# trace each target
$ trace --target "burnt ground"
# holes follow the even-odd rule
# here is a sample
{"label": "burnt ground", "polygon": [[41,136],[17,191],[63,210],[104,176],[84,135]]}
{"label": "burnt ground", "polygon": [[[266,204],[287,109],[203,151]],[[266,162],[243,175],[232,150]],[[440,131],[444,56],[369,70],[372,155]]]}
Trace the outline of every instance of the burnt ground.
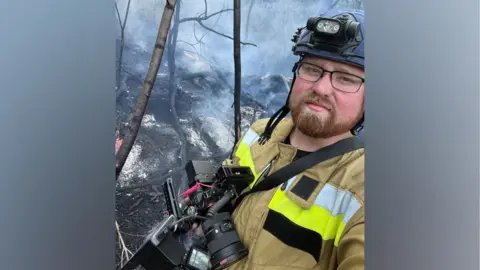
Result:
{"label": "burnt ground", "polygon": [[[167,66],[163,62],[153,90],[142,125],[133,148],[119,178],[116,196],[116,218],[126,245],[133,253],[142,244],[146,236],[154,226],[164,219],[165,202],[161,190],[161,185],[168,177],[172,177],[178,191],[186,188],[186,175],[183,167],[188,160],[208,160],[217,165],[230,154],[233,143],[233,90],[229,82],[233,82],[232,74],[225,74],[215,69],[192,70],[184,67],[192,63],[179,52],[176,57],[177,69],[175,73],[175,81],[171,85]],[[255,119],[268,116],[283,105],[286,97],[290,80],[280,75],[271,75],[267,74],[261,77],[257,76],[244,77],[242,83],[242,129],[245,130]],[[121,87],[117,91],[117,126],[123,136],[131,112],[135,103],[144,73],[135,63],[148,63],[150,55],[127,47],[123,54],[126,59]],[[117,238],[117,265],[120,261],[121,250]]]}
{"label": "burnt ground", "polygon": [[[142,188],[138,188],[133,190],[124,191],[117,192],[117,206],[116,211],[117,219],[123,238],[128,249],[129,249],[133,252],[140,247],[149,231],[164,218],[164,210],[162,206],[164,206],[164,200],[162,194],[153,186],[147,186]],[[120,261],[120,246],[117,238],[116,257],[117,264]]]}
{"label": "burnt ground", "polygon": [[[123,239],[128,249],[135,252],[152,228],[164,219],[165,202],[160,185],[171,176],[179,193],[186,188],[186,174],[184,170],[185,163],[190,160],[208,160],[215,164],[220,164],[231,152],[233,145],[233,90],[228,82],[233,82],[232,74],[224,74],[213,68],[209,70],[190,70],[183,67],[191,64],[180,53],[177,57],[177,70],[175,74],[175,83],[171,84],[167,68],[163,63],[153,90],[142,125],[133,148],[119,178],[116,195],[116,219],[119,225]],[[242,130],[246,130],[255,119],[269,117],[284,104],[291,80],[282,75],[266,74],[265,75],[244,77],[242,83],[241,109],[242,113]],[[121,87],[117,91],[117,126],[123,136],[140,87],[144,74],[127,65]],[[144,63],[148,63],[150,55],[134,52],[127,48],[124,53],[128,57],[142,58]],[[117,266],[120,262],[121,250],[117,239],[116,250]]]}
{"label": "burnt ground", "polygon": [[[176,68],[174,77],[170,78],[167,62],[169,52],[167,46],[164,52],[163,59],[138,136],[117,184],[116,201],[116,218],[126,245],[133,253],[141,245],[145,237],[153,227],[164,219],[165,201],[161,192],[161,184],[171,176],[179,192],[186,187],[185,163],[189,160],[209,160],[216,165],[229,155],[233,144],[233,74],[224,72],[214,65],[203,60],[194,59],[178,48],[175,57]],[[243,76],[242,81],[242,130],[246,130],[255,119],[269,117],[285,103],[291,79],[277,74],[261,74],[261,76]],[[126,44],[123,51],[121,79],[120,87],[116,91],[117,126],[121,137],[123,137],[141,85],[150,63],[151,54],[132,44]],[[267,61],[274,70],[285,73],[289,76],[291,66],[297,59],[291,56],[273,61]],[[144,31],[148,32],[149,38],[153,41],[156,34],[157,25],[146,23]],[[120,263],[121,250],[117,238],[116,251],[116,262]],[[266,7],[277,4],[275,0],[260,1]],[[268,71],[269,66],[260,61],[254,64],[267,67],[260,69]],[[117,39],[117,60],[119,53],[120,42]],[[313,4],[317,5],[317,1],[309,0],[307,6]],[[340,1],[337,6],[345,5],[346,1]],[[153,44],[145,46],[151,48]]]}

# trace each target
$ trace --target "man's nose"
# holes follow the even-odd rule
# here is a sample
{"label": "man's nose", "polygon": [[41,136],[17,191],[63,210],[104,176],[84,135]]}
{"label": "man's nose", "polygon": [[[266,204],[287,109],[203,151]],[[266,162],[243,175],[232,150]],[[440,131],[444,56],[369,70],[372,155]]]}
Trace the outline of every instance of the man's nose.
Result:
{"label": "man's nose", "polygon": [[332,95],[334,90],[332,86],[331,79],[331,74],[325,72],[322,76],[313,86],[313,91],[319,95],[328,96]]}

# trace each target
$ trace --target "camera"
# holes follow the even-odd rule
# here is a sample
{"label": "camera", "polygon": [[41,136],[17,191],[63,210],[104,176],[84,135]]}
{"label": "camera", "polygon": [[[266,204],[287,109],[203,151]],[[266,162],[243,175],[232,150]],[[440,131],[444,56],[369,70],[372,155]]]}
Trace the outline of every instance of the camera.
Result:
{"label": "camera", "polygon": [[[197,270],[216,270],[225,269],[248,255],[248,249],[242,244],[230,214],[232,210],[232,201],[237,198],[240,193],[253,182],[254,176],[249,167],[229,165],[222,165],[217,169],[206,161],[190,161],[185,165],[188,181],[188,189],[177,197],[175,191],[173,181],[169,178],[162,186],[169,216],[149,234],[142,245],[128,262],[120,270],[134,270],[140,265],[147,270],[167,270],[174,269]],[[176,238],[189,231],[193,222],[200,223],[204,234],[204,241],[193,245],[187,250]]]}
{"label": "camera", "polygon": [[147,237],[147,239],[128,262],[122,266],[121,270],[132,270],[140,266],[147,270],[156,269],[160,270],[167,269],[165,270],[171,269],[206,270],[210,270],[209,261],[209,256],[208,252],[200,247],[192,246],[188,252],[186,252],[183,244],[179,243],[175,237],[172,228],[178,220],[175,216],[171,215],[160,224],[160,225],[153,229],[151,233]]}

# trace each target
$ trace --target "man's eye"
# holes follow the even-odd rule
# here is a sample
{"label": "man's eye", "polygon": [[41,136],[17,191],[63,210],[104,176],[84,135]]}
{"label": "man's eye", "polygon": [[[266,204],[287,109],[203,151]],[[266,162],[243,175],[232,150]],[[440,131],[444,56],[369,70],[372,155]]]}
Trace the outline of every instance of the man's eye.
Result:
{"label": "man's eye", "polygon": [[354,84],[359,83],[360,79],[354,77],[348,76],[337,76],[336,79],[338,81],[345,84]]}
{"label": "man's eye", "polygon": [[320,70],[315,68],[310,67],[306,67],[306,71],[309,73],[320,73]]}

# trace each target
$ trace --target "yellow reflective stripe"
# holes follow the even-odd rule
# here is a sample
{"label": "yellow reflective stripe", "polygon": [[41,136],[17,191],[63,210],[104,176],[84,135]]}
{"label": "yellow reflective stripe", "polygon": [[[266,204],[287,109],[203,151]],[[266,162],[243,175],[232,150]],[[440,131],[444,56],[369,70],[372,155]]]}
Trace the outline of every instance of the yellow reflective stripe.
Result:
{"label": "yellow reflective stripe", "polygon": [[[316,232],[320,234],[323,240],[330,240],[334,239],[335,246],[337,246],[345,226],[361,205],[350,192],[341,190],[327,183],[321,190],[314,203],[310,209],[305,209],[298,205],[287,197],[285,192],[280,189],[277,190],[269,204],[269,208],[283,215],[297,225]],[[294,179],[293,177],[286,186],[290,186]]]}
{"label": "yellow reflective stripe", "polygon": [[254,175],[255,178],[253,182],[251,183],[250,188],[254,185],[258,178],[261,173],[257,174],[250,150],[250,146],[259,138],[259,135],[251,129],[248,129],[248,130],[242,138],[235,153],[235,156],[239,158],[239,165],[242,166],[248,166],[251,170]]}

